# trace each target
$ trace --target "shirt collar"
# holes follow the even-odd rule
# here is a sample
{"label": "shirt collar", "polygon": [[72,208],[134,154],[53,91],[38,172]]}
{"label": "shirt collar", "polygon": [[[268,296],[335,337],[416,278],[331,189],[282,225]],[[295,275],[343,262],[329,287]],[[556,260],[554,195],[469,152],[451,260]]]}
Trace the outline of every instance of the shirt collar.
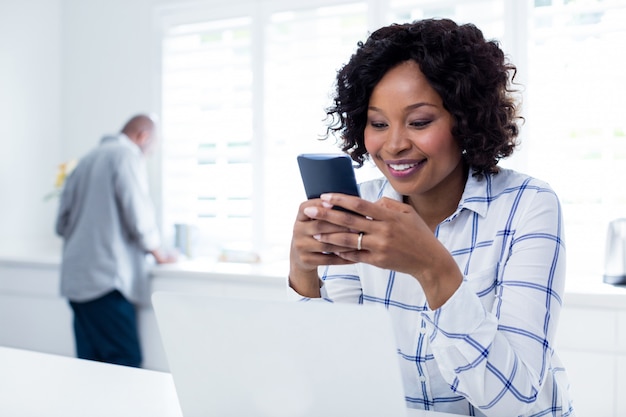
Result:
{"label": "shirt collar", "polygon": [[491,199],[490,197],[491,193],[492,178],[491,174],[486,174],[476,177],[472,175],[473,169],[470,168],[464,191],[461,197],[459,205],[456,212],[457,213],[464,209],[467,209],[475,212],[482,217],[485,217],[487,213]]}
{"label": "shirt collar", "polygon": [[120,143],[130,148],[134,151],[140,155],[142,154],[141,148],[135,143],[126,135],[123,133],[119,133],[114,135],[107,135],[103,136],[100,142],[102,144],[109,142],[113,142],[115,141]]}
{"label": "shirt collar", "polygon": [[[470,173],[474,170],[470,168],[468,178],[457,209],[450,218],[456,217],[464,208],[475,212],[482,217],[486,216],[491,199],[491,188],[492,178],[490,174],[485,174],[479,177],[475,177]],[[388,180],[386,179],[378,198],[385,197],[398,201],[403,201],[403,196],[392,187]]]}

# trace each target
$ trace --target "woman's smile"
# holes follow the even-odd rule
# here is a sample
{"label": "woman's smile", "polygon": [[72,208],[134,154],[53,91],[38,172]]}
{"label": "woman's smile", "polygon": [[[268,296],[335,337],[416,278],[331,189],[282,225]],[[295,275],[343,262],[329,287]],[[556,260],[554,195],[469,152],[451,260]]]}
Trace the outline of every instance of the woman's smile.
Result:
{"label": "woman's smile", "polygon": [[427,159],[423,159],[419,161],[415,160],[387,161],[385,162],[388,168],[390,175],[396,178],[406,178],[421,170],[424,165],[427,161]]}

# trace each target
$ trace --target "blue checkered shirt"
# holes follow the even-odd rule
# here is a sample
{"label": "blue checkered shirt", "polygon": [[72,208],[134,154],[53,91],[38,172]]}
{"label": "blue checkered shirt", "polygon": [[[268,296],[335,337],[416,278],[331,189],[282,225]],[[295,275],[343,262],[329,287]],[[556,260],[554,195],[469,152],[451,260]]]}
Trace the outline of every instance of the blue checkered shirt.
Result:
{"label": "blue checkered shirt", "polygon": [[[501,169],[500,173],[479,179],[469,177],[457,210],[437,227],[435,234],[452,255],[464,276],[463,283],[448,301],[436,311],[430,309],[418,281],[409,275],[365,264],[321,267],[322,297],[328,301],[383,304],[392,315],[408,407],[477,416],[574,416],[567,375],[554,350],[554,337],[563,300],[565,272],[565,252],[561,209],[557,196],[547,184],[511,170]],[[401,197],[384,178],[360,184],[362,198],[372,201],[385,197],[401,201]]]}

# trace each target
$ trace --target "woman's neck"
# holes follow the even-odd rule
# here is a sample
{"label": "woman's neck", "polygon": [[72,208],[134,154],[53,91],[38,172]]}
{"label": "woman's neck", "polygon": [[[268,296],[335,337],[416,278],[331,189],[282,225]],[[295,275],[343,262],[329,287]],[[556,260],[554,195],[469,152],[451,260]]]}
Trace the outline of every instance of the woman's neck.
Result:
{"label": "woman's neck", "polygon": [[461,163],[454,172],[435,188],[423,194],[413,195],[408,195],[403,197],[404,202],[412,206],[433,232],[439,224],[455,212],[458,206],[466,184],[469,170],[465,165]]}

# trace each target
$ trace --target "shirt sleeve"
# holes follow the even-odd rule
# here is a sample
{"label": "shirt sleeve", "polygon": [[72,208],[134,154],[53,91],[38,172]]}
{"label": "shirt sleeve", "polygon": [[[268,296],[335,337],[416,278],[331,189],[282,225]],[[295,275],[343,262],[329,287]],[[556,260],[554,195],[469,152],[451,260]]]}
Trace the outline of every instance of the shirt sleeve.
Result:
{"label": "shirt sleeve", "polygon": [[329,302],[337,302],[362,303],[362,291],[359,276],[354,265],[344,265],[340,266],[319,266],[318,271],[323,284],[320,288],[321,297],[318,299],[303,297],[298,293],[287,283],[287,295],[289,299],[306,301],[317,300],[323,300]]}
{"label": "shirt sleeve", "polygon": [[157,225],[152,202],[149,195],[146,166],[141,156],[128,153],[122,157],[118,167],[115,183],[116,200],[120,207],[121,218],[125,228],[133,239],[146,251],[151,251],[158,248],[160,244],[160,237]]}
{"label": "shirt sleeve", "polygon": [[540,189],[534,196],[526,211],[518,217],[508,248],[509,254],[503,265],[499,264],[495,282],[495,298],[491,311],[487,311],[467,280],[440,309],[422,313],[429,327],[431,347],[441,373],[453,390],[464,396],[487,416],[522,415],[532,407],[549,371],[556,327],[561,308],[565,274],[565,252],[563,242],[562,216],[557,196],[549,189]]}

